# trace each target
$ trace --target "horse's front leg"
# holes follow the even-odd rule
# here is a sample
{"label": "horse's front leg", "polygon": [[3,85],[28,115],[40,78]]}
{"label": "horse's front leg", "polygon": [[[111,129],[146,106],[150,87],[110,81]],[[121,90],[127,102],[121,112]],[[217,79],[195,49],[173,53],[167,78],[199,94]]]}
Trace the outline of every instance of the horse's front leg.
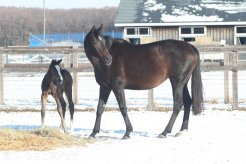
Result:
{"label": "horse's front leg", "polygon": [[98,132],[99,134],[100,129],[101,117],[103,113],[105,105],[106,105],[107,101],[111,91],[111,89],[103,86],[100,86],[99,100],[98,103],[96,115],[96,119],[93,131],[90,135],[89,137],[91,137],[95,138],[95,136]]}
{"label": "horse's front leg", "polygon": [[126,132],[122,139],[126,139],[130,138],[130,134],[133,130],[133,128],[130,121],[127,111],[125,96],[124,89],[123,87],[115,87],[117,88],[113,89],[115,95],[118,103],[119,105],[120,110],[125,122],[126,128]]}
{"label": "horse's front leg", "polygon": [[45,112],[47,101],[48,95],[47,91],[43,91],[41,95],[41,128],[44,128],[44,124]]}

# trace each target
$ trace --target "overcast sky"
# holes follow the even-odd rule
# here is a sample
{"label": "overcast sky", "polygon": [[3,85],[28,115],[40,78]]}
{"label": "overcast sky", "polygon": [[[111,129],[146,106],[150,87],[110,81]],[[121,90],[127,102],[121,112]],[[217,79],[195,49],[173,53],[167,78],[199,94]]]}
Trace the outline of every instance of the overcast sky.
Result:
{"label": "overcast sky", "polygon": [[118,7],[120,0],[4,0],[0,0],[0,6],[6,6],[25,7],[34,7],[43,8],[43,2],[45,1],[45,7],[48,8],[52,9],[57,8],[65,9],[76,8],[100,8],[110,6]]}

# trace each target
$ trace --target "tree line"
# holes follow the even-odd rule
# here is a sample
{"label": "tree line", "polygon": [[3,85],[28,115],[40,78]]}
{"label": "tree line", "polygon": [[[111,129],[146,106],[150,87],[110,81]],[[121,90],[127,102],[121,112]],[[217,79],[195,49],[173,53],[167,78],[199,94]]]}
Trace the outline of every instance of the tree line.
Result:
{"label": "tree line", "polygon": [[[104,7],[106,8],[95,9],[97,8],[67,9],[45,9],[46,21],[45,30],[46,34],[53,33],[75,33],[88,32],[93,25],[97,25],[104,24],[104,31],[110,31],[114,30],[114,21],[117,11],[117,7]],[[5,7],[0,7],[0,46],[28,45],[29,34],[43,34],[44,20],[44,13],[43,9],[39,8],[27,8]]]}

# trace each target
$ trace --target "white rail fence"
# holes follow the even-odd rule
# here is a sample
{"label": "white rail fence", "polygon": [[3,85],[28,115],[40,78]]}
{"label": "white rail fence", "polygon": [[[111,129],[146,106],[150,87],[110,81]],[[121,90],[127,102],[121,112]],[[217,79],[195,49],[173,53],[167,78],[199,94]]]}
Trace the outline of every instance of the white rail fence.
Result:
{"label": "white rail fence", "polygon": [[[7,47],[0,49],[0,105],[5,103],[4,94],[4,79],[5,73],[18,72],[46,72],[48,68],[50,60],[53,58],[63,58],[63,65],[61,66],[72,72],[74,82],[73,95],[74,100],[75,104],[78,103],[79,98],[78,95],[78,73],[81,72],[94,71],[91,65],[85,57],[83,47],[44,47],[40,48],[18,47]],[[199,46],[198,48],[200,52],[202,62],[201,66],[203,71],[215,71],[219,70],[224,71],[224,104],[232,103],[232,109],[238,109],[238,70],[242,70],[246,69],[246,46]],[[147,108],[151,110],[155,107],[155,97],[154,90],[148,90],[148,103]],[[232,79],[232,101],[230,101],[229,93],[230,83],[228,79]],[[206,57],[206,55],[209,56],[208,54],[212,55],[219,54],[219,58],[213,57]],[[211,58],[211,61],[207,62],[207,58]],[[229,76],[231,71],[231,78]]]}

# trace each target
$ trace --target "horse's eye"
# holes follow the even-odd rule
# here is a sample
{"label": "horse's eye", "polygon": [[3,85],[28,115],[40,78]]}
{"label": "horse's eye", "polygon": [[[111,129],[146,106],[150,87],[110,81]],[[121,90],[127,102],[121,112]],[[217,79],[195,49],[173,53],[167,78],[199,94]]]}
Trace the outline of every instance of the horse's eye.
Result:
{"label": "horse's eye", "polygon": [[94,38],[92,40],[93,45],[94,43],[95,45],[98,41]]}

